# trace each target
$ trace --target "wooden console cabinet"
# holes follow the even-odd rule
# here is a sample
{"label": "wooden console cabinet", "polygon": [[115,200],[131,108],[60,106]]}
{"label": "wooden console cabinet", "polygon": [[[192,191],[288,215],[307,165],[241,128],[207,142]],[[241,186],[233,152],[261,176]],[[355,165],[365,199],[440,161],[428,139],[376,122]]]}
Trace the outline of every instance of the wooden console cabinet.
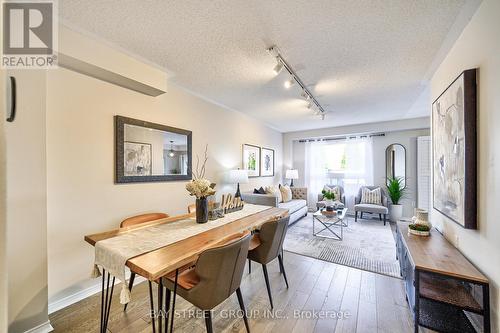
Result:
{"label": "wooden console cabinet", "polygon": [[418,325],[441,332],[473,332],[477,331],[464,311],[481,315],[483,316],[483,332],[490,333],[489,280],[471,264],[464,256],[437,231],[433,229],[430,237],[422,237],[408,234],[408,223],[397,222],[397,255],[405,285],[407,300],[413,313],[416,333],[420,330]]}

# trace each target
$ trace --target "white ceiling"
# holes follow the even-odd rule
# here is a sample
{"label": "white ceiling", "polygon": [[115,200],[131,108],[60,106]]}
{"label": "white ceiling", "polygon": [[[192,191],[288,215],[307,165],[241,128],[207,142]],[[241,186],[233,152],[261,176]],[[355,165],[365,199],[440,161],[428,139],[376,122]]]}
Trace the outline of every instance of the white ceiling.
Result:
{"label": "white ceiling", "polygon": [[[60,0],[59,5],[60,14],[66,23],[96,35],[166,69],[172,74],[170,81],[207,99],[232,109],[246,113],[283,132],[425,116],[429,114],[429,108],[417,100],[425,92],[430,68],[460,12],[468,0],[386,0],[382,1],[366,0],[347,1],[341,0],[308,1],[238,0],[188,1]],[[274,44],[278,46],[287,60],[329,113],[324,121],[307,109],[297,85],[286,91],[282,85],[288,77],[284,71],[276,77],[271,71],[276,62],[265,50]]]}

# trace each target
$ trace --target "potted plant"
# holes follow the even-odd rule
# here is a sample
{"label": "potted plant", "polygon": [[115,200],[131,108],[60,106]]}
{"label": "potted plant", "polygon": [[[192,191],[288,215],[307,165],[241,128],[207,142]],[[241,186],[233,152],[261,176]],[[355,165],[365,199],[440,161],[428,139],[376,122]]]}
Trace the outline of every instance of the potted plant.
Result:
{"label": "potted plant", "polygon": [[204,223],[208,221],[208,202],[207,197],[215,194],[215,183],[211,183],[209,180],[204,178],[205,174],[206,163],[208,159],[207,151],[208,145],[205,150],[205,157],[201,169],[198,169],[199,159],[197,165],[196,170],[193,171],[193,180],[186,184],[186,189],[191,195],[196,197],[196,219],[197,223]]}
{"label": "potted plant", "polygon": [[323,198],[326,199],[325,201],[327,211],[333,211],[334,206],[335,194],[335,193],[328,190],[328,191],[323,189],[322,192]]}
{"label": "potted plant", "polygon": [[391,221],[397,222],[402,217],[403,213],[403,205],[399,204],[399,201],[406,195],[407,188],[403,186],[404,181],[405,181],[403,177],[396,177],[392,178],[387,178],[387,189],[388,195],[392,203],[390,209],[390,217]]}

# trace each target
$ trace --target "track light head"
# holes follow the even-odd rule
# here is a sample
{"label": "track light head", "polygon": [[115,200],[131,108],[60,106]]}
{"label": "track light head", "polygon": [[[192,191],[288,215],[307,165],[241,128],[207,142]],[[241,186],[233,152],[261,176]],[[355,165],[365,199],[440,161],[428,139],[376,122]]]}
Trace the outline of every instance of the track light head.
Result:
{"label": "track light head", "polygon": [[276,45],[275,45],[267,49],[267,51],[271,56],[275,58],[276,64],[273,70],[276,75],[280,73],[284,69],[289,73],[290,77],[284,84],[285,88],[288,89],[292,87],[296,83],[300,87],[301,91],[301,96],[307,103],[307,109],[311,110],[314,115],[321,116],[324,121],[326,112],[324,111],[322,107],[311,92],[289,64],[283,57],[281,53]]}
{"label": "track light head", "polygon": [[284,85],[285,87],[285,88],[289,89],[291,87],[295,84],[295,80],[292,76],[289,80],[285,81]]}
{"label": "track light head", "polygon": [[277,75],[282,71],[283,67],[283,65],[279,59],[277,59],[277,63],[273,69],[274,73]]}

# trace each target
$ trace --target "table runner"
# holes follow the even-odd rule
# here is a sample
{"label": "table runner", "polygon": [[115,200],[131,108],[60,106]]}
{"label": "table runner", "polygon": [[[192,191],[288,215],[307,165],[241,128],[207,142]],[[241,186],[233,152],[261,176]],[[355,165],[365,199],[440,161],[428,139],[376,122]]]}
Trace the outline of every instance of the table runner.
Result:
{"label": "table runner", "polygon": [[100,241],[95,244],[95,261],[94,270],[92,276],[97,277],[101,275],[98,266],[106,270],[122,282],[122,288],[120,296],[120,304],[127,304],[130,300],[130,293],[125,276],[125,265],[128,260],[132,258],[158,249],[209,230],[257,213],[269,209],[270,207],[261,205],[245,204],[242,210],[227,214],[222,218],[202,224],[197,224],[194,217],[183,220],[161,224],[130,231],[121,235]]}

